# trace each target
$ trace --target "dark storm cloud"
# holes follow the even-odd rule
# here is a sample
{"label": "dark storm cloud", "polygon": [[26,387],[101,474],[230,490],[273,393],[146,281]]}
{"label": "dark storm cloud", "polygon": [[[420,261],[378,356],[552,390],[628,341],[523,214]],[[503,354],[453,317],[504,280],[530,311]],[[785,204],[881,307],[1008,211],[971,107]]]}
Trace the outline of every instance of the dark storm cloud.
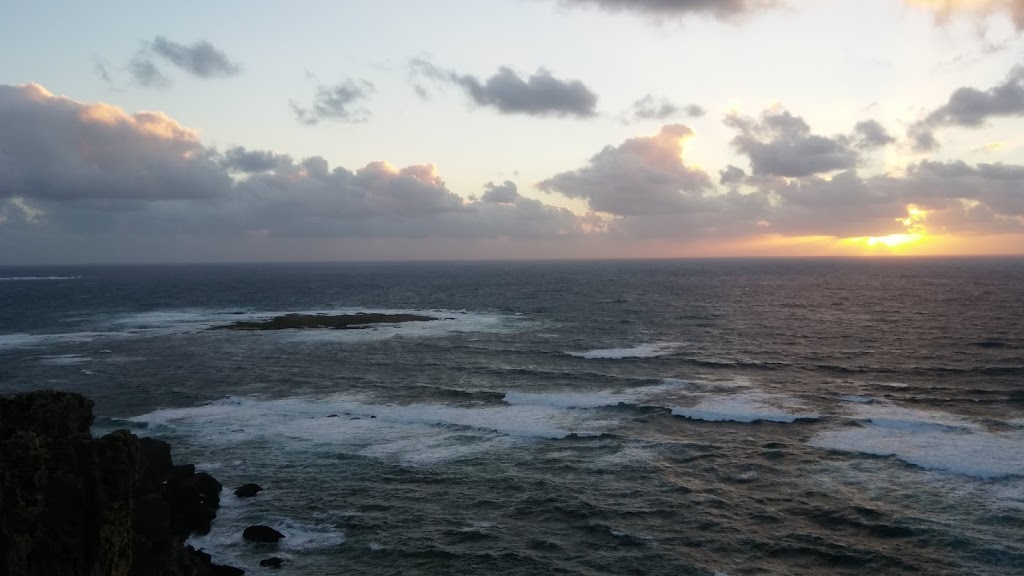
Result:
{"label": "dark storm cloud", "polygon": [[764,176],[800,177],[856,167],[859,157],[846,136],[826,137],[813,134],[808,124],[800,117],[780,109],[771,109],[764,112],[759,119],[730,115],[725,118],[724,123],[739,133],[732,141],[735,150],[749,157],[754,176]]}
{"label": "dark storm cloud", "polygon": [[778,0],[562,0],[563,4],[587,6],[595,6],[612,11],[628,11],[642,13],[659,17],[669,17],[696,14],[711,15],[720,18],[729,18],[780,5],[782,2]]}
{"label": "dark storm cloud", "polygon": [[226,54],[207,41],[199,41],[192,44],[183,44],[171,41],[162,36],[158,36],[151,42],[150,47],[153,53],[182,70],[199,78],[206,78],[227,77],[237,75],[241,70],[240,66],[230,60]]}
{"label": "dark storm cloud", "polygon": [[687,166],[682,162],[682,142],[691,137],[693,133],[686,125],[665,125],[656,136],[631,138],[617,147],[607,146],[589,160],[585,166],[576,170],[558,174],[541,182],[537,186],[540,190],[550,193],[558,192],[568,197],[586,199],[593,210],[624,216],[678,212],[693,208],[703,201],[705,191],[712,187],[709,176],[700,169]]}
{"label": "dark storm cloud", "polygon": [[870,119],[856,123],[854,130],[855,143],[858,148],[865,149],[872,149],[888,145],[896,142],[896,139],[889,134],[882,124],[875,120]]}
{"label": "dark storm cloud", "polygon": [[289,103],[298,120],[306,125],[314,125],[324,120],[333,120],[356,123],[364,122],[369,119],[370,113],[367,109],[356,105],[360,101],[366,100],[370,92],[374,90],[374,85],[366,81],[347,80],[332,86],[318,86],[313,101],[309,107],[303,107],[293,102]]}
{"label": "dark storm cloud", "polygon": [[411,69],[414,74],[455,85],[461,88],[477,106],[493,108],[505,114],[525,114],[535,116],[563,116],[590,117],[596,114],[597,95],[580,80],[560,80],[543,68],[525,79],[509,68],[503,66],[493,75],[485,80],[470,75],[442,69],[424,60],[412,60]]}
{"label": "dark storm cloud", "polygon": [[921,120],[913,124],[908,130],[908,136],[917,150],[924,151],[932,150],[940,146],[934,132],[942,127],[956,126],[973,128],[983,126],[988,119],[998,117],[1024,116],[1024,67],[1019,66],[1011,70],[1004,82],[985,90],[981,90],[971,87],[961,87],[953,92],[946,103],[930,112]]}
{"label": "dark storm cloud", "polygon": [[484,187],[484,193],[481,200],[488,203],[512,203],[520,198],[517,187],[512,181],[506,180],[503,184],[497,185],[492,182],[488,182]]}

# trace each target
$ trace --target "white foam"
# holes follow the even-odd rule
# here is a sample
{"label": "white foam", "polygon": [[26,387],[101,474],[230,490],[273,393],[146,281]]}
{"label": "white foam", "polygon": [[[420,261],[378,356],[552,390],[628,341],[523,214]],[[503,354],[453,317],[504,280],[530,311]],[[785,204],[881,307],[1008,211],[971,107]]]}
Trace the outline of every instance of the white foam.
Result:
{"label": "white foam", "polygon": [[19,348],[38,348],[57,344],[89,342],[97,338],[117,335],[117,333],[103,332],[75,332],[71,333],[37,334],[19,333],[0,334],[0,350]]}
{"label": "white foam", "polygon": [[64,354],[60,355],[47,355],[39,357],[42,364],[53,365],[73,365],[85,363],[90,361],[93,359],[82,354]]}
{"label": "white foam", "polygon": [[631,348],[599,349],[581,352],[575,351],[565,351],[566,354],[587,359],[613,359],[636,358],[648,358],[664,356],[672,353],[680,347],[681,343],[671,342],[662,342],[658,343],[651,343],[641,344]]}
{"label": "white foam", "polygon": [[672,407],[672,414],[691,419],[710,421],[730,421],[748,423],[758,421],[765,421],[791,423],[799,419],[815,419],[820,417],[817,413],[799,411],[804,407],[796,400],[782,395],[770,395],[763,392],[752,391],[732,395],[704,397],[695,407]]}
{"label": "white foam", "polygon": [[510,392],[505,393],[504,401],[511,405],[538,406],[546,406],[556,408],[580,408],[584,409],[615,406],[621,403],[629,403],[635,401],[638,397],[638,393],[593,392],[589,393],[577,392],[543,393]]}
{"label": "white foam", "polygon": [[361,398],[337,395],[320,399],[295,398],[274,400],[231,398],[198,407],[160,410],[130,419],[135,422],[146,423],[152,432],[181,431],[212,445],[240,443],[257,437],[271,443],[297,444],[300,448],[318,445],[366,456],[399,461],[413,465],[427,465],[506,448],[523,441],[564,438],[570,434],[598,434],[613,423],[587,419],[585,413],[547,406],[511,405],[460,407],[433,404],[385,405],[367,403]]}
{"label": "white foam", "polygon": [[809,441],[810,445],[823,448],[885,456],[891,455],[911,464],[924,468],[983,478],[991,478],[1013,475],[1024,475],[1024,429],[998,433],[990,432],[981,425],[965,417],[946,413],[906,408],[889,403],[857,404],[851,415],[860,425],[824,431],[816,435]]}
{"label": "white foam", "polygon": [[18,277],[0,277],[0,282],[7,281],[50,281],[69,280],[73,280],[81,278],[80,276],[20,276]]}

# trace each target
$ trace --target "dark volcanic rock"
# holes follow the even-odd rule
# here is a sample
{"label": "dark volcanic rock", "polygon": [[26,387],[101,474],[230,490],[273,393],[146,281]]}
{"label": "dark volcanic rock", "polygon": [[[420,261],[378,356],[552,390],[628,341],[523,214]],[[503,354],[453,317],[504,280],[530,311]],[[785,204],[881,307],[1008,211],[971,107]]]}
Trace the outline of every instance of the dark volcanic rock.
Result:
{"label": "dark volcanic rock", "polygon": [[278,557],[271,557],[262,560],[258,563],[261,567],[276,568],[282,567],[284,560]]}
{"label": "dark volcanic rock", "polygon": [[286,536],[272,528],[264,525],[251,525],[243,531],[243,538],[247,540],[260,542],[275,543]]}
{"label": "dark volcanic rock", "polygon": [[259,485],[252,483],[247,483],[237,488],[234,492],[235,496],[242,498],[247,498],[255,496],[259,492],[263,490]]}
{"label": "dark volcanic rock", "polygon": [[215,327],[212,329],[246,330],[273,330],[314,328],[327,329],[361,329],[373,324],[430,321],[437,320],[437,318],[421,315],[407,314],[358,313],[349,315],[301,314],[287,314],[263,321],[240,321],[227,325]]}
{"label": "dark volcanic rock", "polygon": [[173,467],[168,444],[156,440],[138,438],[123,429],[98,439],[88,434],[93,418],[91,401],[77,394],[43,391],[0,397],[0,574],[42,576],[159,576],[240,574],[212,564],[209,556],[182,544],[191,532],[208,529],[218,504],[220,486],[216,480],[189,467]]}

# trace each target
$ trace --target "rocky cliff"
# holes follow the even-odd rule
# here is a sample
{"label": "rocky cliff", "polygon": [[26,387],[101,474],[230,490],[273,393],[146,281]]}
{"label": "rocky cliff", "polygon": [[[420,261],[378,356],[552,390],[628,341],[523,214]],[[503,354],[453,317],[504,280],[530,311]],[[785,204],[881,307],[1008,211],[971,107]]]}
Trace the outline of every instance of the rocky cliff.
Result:
{"label": "rocky cliff", "polygon": [[99,438],[91,437],[92,401],[78,394],[49,391],[40,391],[0,397],[0,573],[12,576],[203,576],[243,574],[241,570],[212,563],[209,556],[183,544],[189,533],[207,533],[219,505],[220,484],[208,474],[195,472],[193,465],[174,466],[167,443],[118,431]]}

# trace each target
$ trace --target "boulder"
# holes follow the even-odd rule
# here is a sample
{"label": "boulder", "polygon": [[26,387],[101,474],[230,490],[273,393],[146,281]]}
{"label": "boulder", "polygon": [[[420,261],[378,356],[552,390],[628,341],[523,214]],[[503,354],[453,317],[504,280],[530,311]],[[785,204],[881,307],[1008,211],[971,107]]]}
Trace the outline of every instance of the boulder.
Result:
{"label": "boulder", "polygon": [[275,543],[286,536],[272,528],[264,525],[252,525],[244,529],[242,536],[245,540],[270,543]]}
{"label": "boulder", "polygon": [[283,558],[275,557],[272,557],[261,560],[259,563],[259,566],[269,568],[281,568],[284,562]]}
{"label": "boulder", "polygon": [[255,496],[259,492],[263,490],[260,486],[254,483],[247,483],[237,488],[234,492],[235,496],[242,498],[247,498]]}

